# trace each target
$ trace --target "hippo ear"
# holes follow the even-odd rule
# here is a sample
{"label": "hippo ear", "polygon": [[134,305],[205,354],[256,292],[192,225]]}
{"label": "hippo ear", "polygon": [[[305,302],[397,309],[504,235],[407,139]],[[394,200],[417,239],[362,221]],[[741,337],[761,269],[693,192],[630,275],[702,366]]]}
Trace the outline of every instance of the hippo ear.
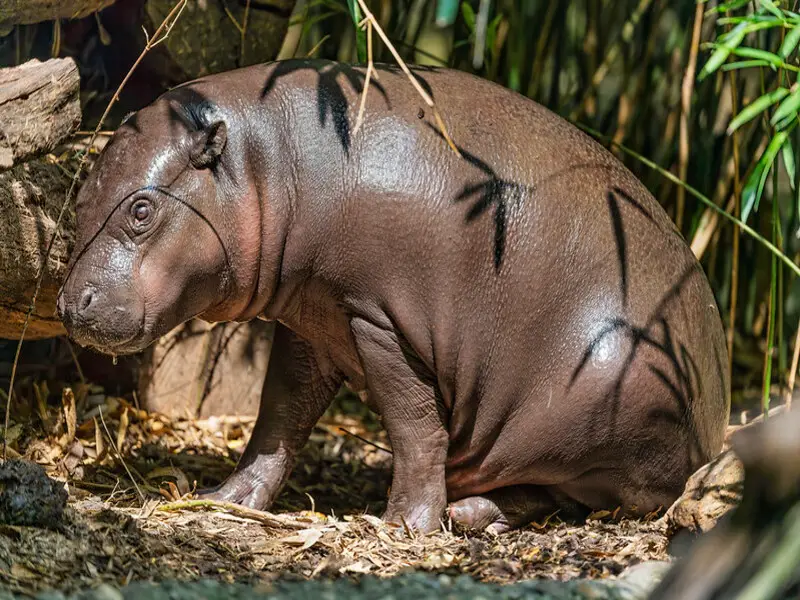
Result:
{"label": "hippo ear", "polygon": [[210,168],[216,165],[222,153],[227,141],[227,128],[225,122],[220,120],[192,134],[192,146],[190,159],[193,166],[198,169]]}

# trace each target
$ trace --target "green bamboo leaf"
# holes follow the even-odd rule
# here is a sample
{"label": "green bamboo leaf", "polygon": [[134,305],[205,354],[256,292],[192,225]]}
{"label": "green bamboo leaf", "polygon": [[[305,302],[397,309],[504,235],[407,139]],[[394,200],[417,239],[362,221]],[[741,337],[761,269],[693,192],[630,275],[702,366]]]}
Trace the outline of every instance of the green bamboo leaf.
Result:
{"label": "green bamboo leaf", "polygon": [[774,126],[779,122],[787,118],[795,116],[800,108],[800,86],[796,86],[793,90],[789,97],[782,101],[774,113],[770,123]]}
{"label": "green bamboo leaf", "polygon": [[746,47],[738,47],[731,51],[735,56],[739,56],[744,58],[767,61],[773,67],[778,68],[784,66],[784,62],[780,57],[773,53],[758,49]]}
{"label": "green bamboo leaf", "polygon": [[732,30],[729,34],[725,36],[725,42],[713,52],[711,56],[702,69],[698,77],[701,81],[714,72],[725,62],[733,50],[743,41],[746,34],[745,30],[746,24],[741,24]]}
{"label": "green bamboo leaf", "polygon": [[363,28],[359,27],[359,25],[363,19],[360,7],[357,0],[347,0],[348,8],[356,28],[356,45],[358,61],[363,64],[367,62],[368,58],[367,55],[366,32]]}
{"label": "green bamboo leaf", "polygon": [[742,194],[742,221],[746,222],[751,212],[757,212],[767,178],[777,155],[788,138],[789,130],[776,133],[773,137],[764,153],[757,164],[744,187]]}
{"label": "green bamboo leaf", "polygon": [[739,16],[721,17],[717,20],[719,25],[734,24],[745,22],[755,25],[756,24],[768,23],[772,26],[786,26],[787,22],[785,18],[777,18],[771,15],[749,15],[745,16]]}
{"label": "green bamboo leaf", "polygon": [[338,11],[329,11],[303,20],[303,35],[306,35],[313,25],[340,14],[342,14]]}
{"label": "green bamboo leaf", "polygon": [[796,166],[794,150],[791,143],[791,140],[787,140],[782,147],[782,157],[784,165],[788,175],[791,188],[793,191],[795,188],[795,180]]}
{"label": "green bamboo leaf", "polygon": [[790,115],[790,116],[777,123],[774,128],[778,131],[785,129],[791,125],[796,122],[796,115]]}
{"label": "green bamboo leaf", "polygon": [[783,20],[784,16],[781,10],[776,6],[772,0],[761,0],[760,4],[778,18]]}
{"label": "green bamboo leaf", "polygon": [[732,70],[736,70],[748,68],[763,67],[768,67],[771,65],[767,61],[761,60],[750,60],[746,61],[739,61],[727,63],[722,66],[720,70],[727,72]]}
{"label": "green bamboo leaf", "polygon": [[776,89],[761,96],[743,109],[736,116],[731,122],[728,128],[728,134],[732,133],[740,127],[763,113],[769,107],[785,98],[789,93],[788,89],[782,87]]}
{"label": "green bamboo leaf", "polygon": [[787,33],[779,50],[779,56],[785,59],[794,51],[800,41],[800,26],[795,26]]}
{"label": "green bamboo leaf", "polygon": [[721,4],[714,8],[709,10],[708,13],[718,12],[719,13],[736,10],[748,4],[749,4],[750,0],[733,0]]}
{"label": "green bamboo leaf", "polygon": [[465,0],[461,5],[462,16],[468,29],[471,34],[474,32],[476,20],[475,14],[473,9],[471,5]]}
{"label": "green bamboo leaf", "polygon": [[494,59],[497,59],[494,55],[495,51],[495,44],[497,29],[504,16],[502,13],[495,16],[493,20],[488,24],[486,34],[486,43],[485,47],[491,52]]}
{"label": "green bamboo leaf", "polygon": [[[786,28],[787,22],[776,19],[772,16],[755,18],[749,17],[737,17],[723,18],[719,19],[719,24],[734,24],[743,26],[746,34],[767,29],[778,28],[776,27]],[[731,32],[718,36],[717,42],[725,42],[726,37]]]}

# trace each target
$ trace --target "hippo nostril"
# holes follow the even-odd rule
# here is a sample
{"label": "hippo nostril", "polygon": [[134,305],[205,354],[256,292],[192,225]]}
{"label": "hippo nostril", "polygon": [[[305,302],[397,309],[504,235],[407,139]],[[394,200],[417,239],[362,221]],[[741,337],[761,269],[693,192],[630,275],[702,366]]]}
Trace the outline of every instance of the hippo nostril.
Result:
{"label": "hippo nostril", "polygon": [[86,311],[95,299],[95,291],[91,288],[86,288],[81,295],[78,307],[78,312],[82,313]]}

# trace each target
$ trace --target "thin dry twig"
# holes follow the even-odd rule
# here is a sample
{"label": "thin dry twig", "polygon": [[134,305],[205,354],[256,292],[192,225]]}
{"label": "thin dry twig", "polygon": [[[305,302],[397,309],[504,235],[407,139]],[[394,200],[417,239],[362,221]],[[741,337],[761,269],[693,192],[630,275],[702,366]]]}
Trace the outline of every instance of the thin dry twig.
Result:
{"label": "thin dry twig", "polygon": [[102,408],[102,406],[99,411],[100,419],[107,436],[113,449],[128,475],[143,504],[146,502],[146,498],[139,487],[124,459],[118,449],[116,444],[109,431],[104,418]]}
{"label": "thin dry twig", "polygon": [[247,0],[246,3],[243,18],[240,35],[240,66],[244,66],[245,48],[246,35],[247,31],[250,8],[251,0]]}
{"label": "thin dry twig", "polygon": [[371,80],[374,70],[372,37],[372,22],[367,19],[365,24],[367,29],[367,49],[368,63],[364,86],[361,97],[358,115],[355,128],[354,129],[354,136],[358,131],[363,123],[363,119],[368,91]]}
{"label": "thin dry twig", "polygon": [[349,431],[343,427],[339,427],[340,430],[346,434],[351,436],[356,439],[370,446],[382,451],[386,452],[391,455],[394,453],[390,450],[376,443],[372,442],[368,440],[363,437]]}
{"label": "thin dry twig", "polygon": [[146,46],[132,66],[110,100],[96,127],[82,156],[56,220],[53,233],[50,239],[38,273],[36,284],[26,316],[17,346],[14,359],[9,383],[4,421],[3,442],[3,461],[7,456],[7,447],[6,432],[8,428],[10,416],[10,408],[13,395],[13,390],[21,349],[40,290],[49,259],[68,205],[73,196],[80,176],[85,166],[92,147],[112,107],[117,101],[122,90],[147,53],[170,34],[172,28],[189,0],[179,0],[156,30],[152,38],[148,36]]}
{"label": "thin dry twig", "polygon": [[280,527],[294,529],[307,529],[308,523],[300,523],[265,511],[261,511],[253,509],[227,502],[218,502],[211,500],[189,500],[169,503],[159,506],[156,510],[168,512],[200,508],[215,509],[222,509],[235,515],[257,521],[269,527],[279,528]]}
{"label": "thin dry twig", "polygon": [[306,55],[306,57],[312,57],[319,49],[331,36],[330,34],[326,34],[310,49]]}
{"label": "thin dry twig", "polygon": [[69,350],[72,359],[80,380],[81,384],[86,385],[86,379],[79,361],[76,353],[72,344],[68,338],[65,338],[66,344]]}
{"label": "thin dry twig", "polygon": [[240,24],[228,7],[226,3],[223,3],[223,9],[226,15],[239,33],[240,37],[239,62],[239,67],[244,66],[245,47],[246,35],[250,9],[251,0],[247,0],[246,3],[242,23]]}
{"label": "thin dry twig", "polygon": [[226,14],[233,24],[241,36],[243,32],[242,26],[240,25],[238,21],[231,12],[226,3],[223,3],[223,9]]}
{"label": "thin dry twig", "polygon": [[[433,113],[436,123],[449,146],[454,153],[460,158],[461,154],[449,135],[444,122],[433,100],[416,79],[389,39],[372,13],[368,8],[364,0],[358,0],[359,5],[365,16],[365,20],[370,23],[379,36],[390,51],[398,64],[429,108]],[[368,88],[365,85],[363,94],[367,93]]]}

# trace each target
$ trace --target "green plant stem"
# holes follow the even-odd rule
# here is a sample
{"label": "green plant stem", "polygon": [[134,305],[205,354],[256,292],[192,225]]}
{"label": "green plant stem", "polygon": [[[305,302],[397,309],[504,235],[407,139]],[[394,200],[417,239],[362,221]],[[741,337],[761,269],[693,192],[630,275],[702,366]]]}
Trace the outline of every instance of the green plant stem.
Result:
{"label": "green plant stem", "polygon": [[693,196],[708,207],[736,225],[773,253],[791,269],[795,274],[800,275],[800,267],[773,244],[740,219],[735,217],[697,190],[667,170],[629,148],[615,142],[609,137],[586,125],[571,121],[578,127],[593,136],[605,142],[618,148],[677,185],[683,186],[689,194]]}
{"label": "green plant stem", "polygon": [[[775,336],[775,325],[777,305],[777,260],[774,254],[771,259],[770,291],[769,295],[768,314],[767,335],[766,342],[767,346],[764,361],[764,368],[762,388],[762,411],[764,418],[768,418],[770,403],[770,388],[772,376],[772,371]],[[777,188],[778,184],[778,171],[775,167],[773,174],[772,215],[771,219],[773,243],[778,243],[778,234],[777,230],[778,220]]]}

